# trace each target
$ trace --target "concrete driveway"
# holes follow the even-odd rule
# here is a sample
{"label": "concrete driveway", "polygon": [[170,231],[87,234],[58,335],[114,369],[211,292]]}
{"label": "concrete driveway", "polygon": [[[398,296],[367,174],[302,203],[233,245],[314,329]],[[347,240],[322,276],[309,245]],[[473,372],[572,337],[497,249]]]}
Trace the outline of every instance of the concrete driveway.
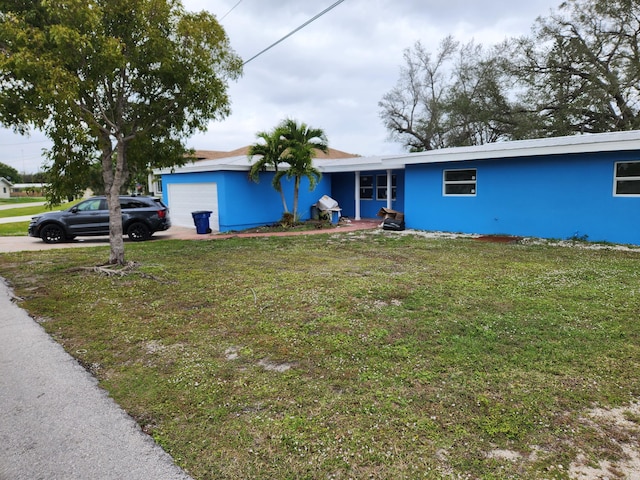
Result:
{"label": "concrete driveway", "polygon": [[[270,236],[290,236],[346,232],[377,229],[381,221],[372,219],[355,221],[347,224],[337,226],[332,230],[324,229],[271,233],[228,233],[222,234],[218,233],[202,234],[197,233],[195,227],[188,227],[172,226],[169,230],[162,232],[156,232],[149,241],[168,240],[217,240],[236,237],[243,238]],[[15,237],[0,237],[0,252],[37,251],[42,250],[99,246],[109,246],[109,236],[99,237],[83,237],[70,242],[55,244],[46,244],[41,239],[23,236]],[[125,244],[130,242],[125,236]]]}
{"label": "concrete driveway", "polygon": [[[57,244],[47,244],[38,238],[23,236],[6,236],[0,238],[0,253],[7,252],[30,251],[34,251],[65,248],[92,247],[93,246],[109,246],[109,236],[95,237],[85,237],[77,239],[73,241]],[[194,228],[178,227],[172,227],[164,232],[158,232],[154,234],[151,241],[166,239],[198,239],[199,236]],[[130,242],[125,236],[125,243]]]}

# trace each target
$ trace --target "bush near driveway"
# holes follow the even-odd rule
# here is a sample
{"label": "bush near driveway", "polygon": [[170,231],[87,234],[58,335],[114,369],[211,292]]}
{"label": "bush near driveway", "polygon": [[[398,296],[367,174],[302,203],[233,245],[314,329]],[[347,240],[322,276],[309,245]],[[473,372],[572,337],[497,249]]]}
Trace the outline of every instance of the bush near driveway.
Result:
{"label": "bush near driveway", "polygon": [[[156,241],[128,247],[129,259],[139,263],[138,269],[126,276],[100,276],[84,268],[104,259],[102,247],[0,255],[0,274],[11,281],[25,308],[100,380],[101,385],[196,479],[235,478],[568,478],[575,459],[607,460],[620,467],[624,461],[623,444],[637,442],[637,429],[603,428],[585,419],[592,406],[627,408],[640,394],[640,301],[640,253],[634,252],[556,248],[540,245],[503,244],[362,232],[298,237],[190,241]],[[640,417],[629,410],[626,418],[638,428]]]}

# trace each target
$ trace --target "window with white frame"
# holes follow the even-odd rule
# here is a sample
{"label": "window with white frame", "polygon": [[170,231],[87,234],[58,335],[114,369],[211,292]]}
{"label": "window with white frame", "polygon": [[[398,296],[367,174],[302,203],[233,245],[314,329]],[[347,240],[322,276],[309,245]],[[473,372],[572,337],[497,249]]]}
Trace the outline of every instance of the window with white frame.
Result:
{"label": "window with white frame", "polygon": [[373,200],[373,175],[360,175],[360,199],[369,200]]}
{"label": "window with white frame", "polygon": [[616,162],[615,166],[614,185],[614,195],[626,196],[631,195],[636,196],[640,196],[640,161],[632,161],[628,162]]}
{"label": "window with white frame", "polygon": [[[387,174],[383,175],[377,175],[376,180],[376,199],[382,201],[387,200]],[[396,179],[396,174],[391,176],[392,181],[391,192],[391,198],[394,202],[396,199],[396,192],[397,188]]]}
{"label": "window with white frame", "polygon": [[475,196],[476,192],[477,174],[476,169],[461,169],[459,170],[444,170],[443,175],[443,194],[446,196]]}

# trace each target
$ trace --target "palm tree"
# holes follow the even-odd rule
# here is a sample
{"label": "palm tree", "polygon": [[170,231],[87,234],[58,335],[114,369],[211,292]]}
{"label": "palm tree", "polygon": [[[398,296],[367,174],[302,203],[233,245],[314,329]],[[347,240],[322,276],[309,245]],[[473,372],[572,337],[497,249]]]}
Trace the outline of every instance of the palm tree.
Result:
{"label": "palm tree", "polygon": [[312,128],[303,123],[298,124],[296,120],[286,119],[276,129],[284,140],[285,150],[281,155],[280,159],[290,165],[286,172],[286,177],[294,179],[294,189],[293,212],[294,218],[297,218],[298,197],[300,182],[302,177],[308,178],[310,191],[314,189],[322,176],[321,172],[313,166],[313,160],[318,150],[327,153],[329,149],[326,135],[322,129]]}
{"label": "palm tree", "polygon": [[282,161],[281,157],[286,147],[283,141],[282,132],[277,128],[270,132],[260,132],[256,134],[256,137],[264,141],[249,146],[248,155],[250,161],[256,156],[261,156],[261,158],[252,164],[249,174],[249,178],[256,183],[259,183],[260,177],[260,173],[271,167],[275,170],[275,174],[272,183],[274,189],[280,193],[285,214],[289,212],[284,193],[281,184],[281,180],[286,172],[279,170],[278,166]]}

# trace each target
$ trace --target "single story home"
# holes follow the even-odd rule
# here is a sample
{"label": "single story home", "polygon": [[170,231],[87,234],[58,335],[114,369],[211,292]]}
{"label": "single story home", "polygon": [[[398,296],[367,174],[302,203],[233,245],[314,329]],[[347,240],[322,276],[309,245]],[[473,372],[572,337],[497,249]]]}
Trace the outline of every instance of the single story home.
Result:
{"label": "single story home", "polygon": [[11,190],[11,189],[13,185],[9,180],[3,177],[0,177],[0,198],[10,198]]}
{"label": "single story home", "polygon": [[[339,202],[343,215],[354,219],[374,218],[382,206],[404,213],[407,228],[426,230],[568,239],[574,238],[640,245],[640,130],[496,143],[479,146],[451,148],[410,154],[366,157],[317,158],[315,164],[324,177],[312,193],[304,184],[300,190],[299,212],[302,219],[310,218],[311,207],[325,194]],[[174,225],[193,225],[191,210],[212,210],[212,229],[220,231],[234,230],[277,222],[283,213],[279,195],[271,186],[272,172],[266,172],[258,185],[248,180],[249,163],[246,154],[200,161],[172,170],[157,171],[162,175],[162,194],[170,208]],[[285,184],[286,197],[292,198],[291,184]]]}

